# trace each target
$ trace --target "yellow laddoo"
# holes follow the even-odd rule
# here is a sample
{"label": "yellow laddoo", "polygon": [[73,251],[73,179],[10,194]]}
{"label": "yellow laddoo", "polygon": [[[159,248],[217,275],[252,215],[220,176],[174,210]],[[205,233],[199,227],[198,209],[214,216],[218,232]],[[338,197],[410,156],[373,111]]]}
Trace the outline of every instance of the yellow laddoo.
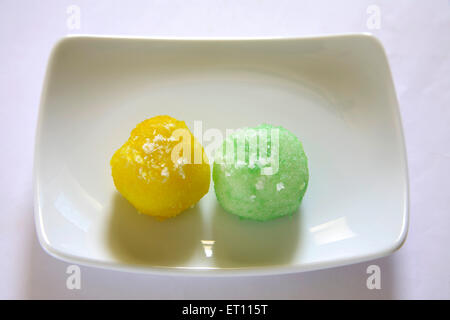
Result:
{"label": "yellow laddoo", "polygon": [[208,192],[210,184],[210,166],[203,148],[189,130],[184,121],[179,121],[169,116],[156,116],[140,123],[132,130],[131,135],[127,142],[115,152],[110,161],[114,183],[118,191],[141,213],[163,219],[175,216],[194,205]]}

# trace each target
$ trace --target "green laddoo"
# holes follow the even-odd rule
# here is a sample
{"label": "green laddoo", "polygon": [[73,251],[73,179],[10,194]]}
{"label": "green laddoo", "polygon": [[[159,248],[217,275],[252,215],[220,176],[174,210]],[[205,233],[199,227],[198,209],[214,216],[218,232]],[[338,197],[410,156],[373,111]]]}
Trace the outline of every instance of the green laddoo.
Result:
{"label": "green laddoo", "polygon": [[307,188],[309,177],[307,159],[300,141],[295,135],[283,127],[264,124],[253,128],[240,129],[227,137],[220,148],[216,151],[213,169],[213,177],[215,193],[219,203],[227,212],[237,215],[243,218],[264,221],[292,214],[297,211]]}

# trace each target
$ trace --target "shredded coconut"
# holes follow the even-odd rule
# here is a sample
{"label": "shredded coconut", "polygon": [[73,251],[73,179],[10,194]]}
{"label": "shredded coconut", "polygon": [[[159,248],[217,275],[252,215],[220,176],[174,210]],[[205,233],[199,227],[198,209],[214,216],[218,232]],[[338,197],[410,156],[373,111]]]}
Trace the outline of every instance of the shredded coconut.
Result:
{"label": "shredded coconut", "polygon": [[169,175],[169,171],[167,167],[164,167],[161,172],[161,175],[165,177],[168,177]]}
{"label": "shredded coconut", "polygon": [[144,181],[148,182],[147,176],[148,178],[147,172],[143,170],[142,166],[140,169],[139,167],[139,178],[144,180]]}
{"label": "shredded coconut", "polygon": [[179,157],[176,162],[175,164],[175,168],[176,166],[177,168],[181,166],[181,167],[188,163],[189,161],[183,157]]}
{"label": "shredded coconut", "polygon": [[154,142],[161,141],[165,141],[166,139],[165,137],[160,134],[159,134],[155,136],[153,140]]}
{"label": "shredded coconut", "polygon": [[155,144],[148,141],[148,142],[145,143],[142,147],[143,151],[148,154],[154,151],[155,147]]}
{"label": "shredded coconut", "polygon": [[185,179],[185,174],[183,168],[184,167],[179,167],[178,172],[180,176],[184,179]]}

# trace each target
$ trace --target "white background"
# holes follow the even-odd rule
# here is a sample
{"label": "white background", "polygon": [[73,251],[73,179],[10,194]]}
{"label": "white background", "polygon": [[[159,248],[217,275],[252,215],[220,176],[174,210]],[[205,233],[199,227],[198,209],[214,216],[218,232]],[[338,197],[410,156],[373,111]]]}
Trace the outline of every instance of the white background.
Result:
{"label": "white background", "polygon": [[[0,290],[0,298],[74,298],[247,299],[356,298],[371,299],[450,298],[450,119],[450,0],[303,1],[228,0],[182,1],[161,0],[157,1],[56,0],[34,1],[1,0],[0,5]],[[147,36],[206,37],[295,36],[346,32],[371,32],[380,39],[386,48],[399,100],[407,147],[410,181],[410,228],[407,241],[399,251],[388,257],[366,263],[320,271],[278,276],[225,278],[199,278],[139,275],[82,267],[82,290],[66,290],[66,264],[47,255],[38,244],[34,228],[32,182],[33,151],[37,114],[43,79],[50,50],[57,39],[71,33],[136,35]],[[367,290],[366,285],[366,269],[371,263],[381,266],[381,290]],[[67,7],[77,5],[81,11],[81,29],[72,31],[67,24]],[[381,9],[380,29],[369,30],[367,8],[373,4]]]}

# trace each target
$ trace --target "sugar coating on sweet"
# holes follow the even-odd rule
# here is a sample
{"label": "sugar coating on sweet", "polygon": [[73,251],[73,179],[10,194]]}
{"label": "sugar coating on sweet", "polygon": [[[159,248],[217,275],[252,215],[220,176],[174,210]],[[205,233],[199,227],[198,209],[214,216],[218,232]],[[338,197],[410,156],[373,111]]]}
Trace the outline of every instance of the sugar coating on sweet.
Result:
{"label": "sugar coating on sweet", "polygon": [[280,191],[285,188],[283,183],[281,182],[276,185],[277,191]]}
{"label": "sugar coating on sweet", "polygon": [[262,179],[259,179],[255,185],[256,189],[258,190],[262,190],[264,187],[264,183]]}
{"label": "sugar coating on sweet", "polygon": [[294,134],[282,127],[276,127],[269,125],[262,125],[252,128],[244,128],[237,131],[227,137],[220,148],[216,151],[213,169],[213,177],[215,193],[220,204],[226,211],[244,218],[264,221],[292,214],[297,211],[299,207],[307,188],[309,177],[307,159],[300,141]]}

